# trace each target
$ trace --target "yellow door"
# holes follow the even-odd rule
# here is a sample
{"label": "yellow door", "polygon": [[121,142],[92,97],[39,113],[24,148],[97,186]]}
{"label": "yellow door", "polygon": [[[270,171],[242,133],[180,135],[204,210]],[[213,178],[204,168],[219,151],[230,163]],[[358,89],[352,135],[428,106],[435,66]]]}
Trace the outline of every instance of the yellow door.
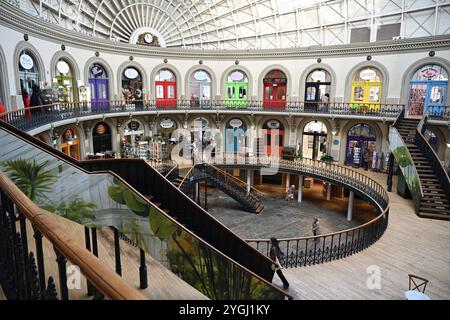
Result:
{"label": "yellow door", "polygon": [[382,82],[372,82],[368,81],[366,82],[352,82],[352,89],[351,104],[350,108],[352,111],[361,110],[365,112],[372,112],[379,111],[382,89]]}

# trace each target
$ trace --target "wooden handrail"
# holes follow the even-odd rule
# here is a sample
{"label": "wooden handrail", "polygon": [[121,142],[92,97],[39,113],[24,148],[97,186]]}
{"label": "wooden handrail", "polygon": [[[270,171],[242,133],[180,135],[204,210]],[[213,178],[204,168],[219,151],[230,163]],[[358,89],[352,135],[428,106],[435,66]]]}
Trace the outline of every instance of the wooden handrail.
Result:
{"label": "wooden handrail", "polygon": [[88,279],[90,283],[104,295],[113,300],[145,300],[144,296],[124,281],[121,277],[108,267],[100,260],[65,232],[61,227],[56,217],[48,211],[40,208],[31,201],[9,178],[4,172],[0,171],[0,185],[11,201],[15,204],[18,209],[30,222],[34,226],[57,248],[60,253],[75,265],[79,267],[83,275]]}
{"label": "wooden handrail", "polygon": [[181,189],[182,186],[189,175],[195,167],[196,165],[194,164],[189,170],[184,177],[178,187],[178,189]]}

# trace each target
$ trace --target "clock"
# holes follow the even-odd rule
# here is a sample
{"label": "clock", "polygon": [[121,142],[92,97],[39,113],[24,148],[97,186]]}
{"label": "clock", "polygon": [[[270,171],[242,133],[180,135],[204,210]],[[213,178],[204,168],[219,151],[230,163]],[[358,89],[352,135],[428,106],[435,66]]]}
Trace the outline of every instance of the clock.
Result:
{"label": "clock", "polygon": [[153,37],[150,33],[146,33],[148,34],[145,34],[144,39],[146,43],[152,43],[153,39]]}

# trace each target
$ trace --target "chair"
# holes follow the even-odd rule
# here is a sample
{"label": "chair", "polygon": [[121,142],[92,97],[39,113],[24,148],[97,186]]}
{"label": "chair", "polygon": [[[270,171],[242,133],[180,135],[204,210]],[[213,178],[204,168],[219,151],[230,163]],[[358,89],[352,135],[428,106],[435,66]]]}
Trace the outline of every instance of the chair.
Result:
{"label": "chair", "polygon": [[426,279],[412,274],[408,274],[409,280],[409,290],[417,290],[420,292],[424,293],[429,280]]}

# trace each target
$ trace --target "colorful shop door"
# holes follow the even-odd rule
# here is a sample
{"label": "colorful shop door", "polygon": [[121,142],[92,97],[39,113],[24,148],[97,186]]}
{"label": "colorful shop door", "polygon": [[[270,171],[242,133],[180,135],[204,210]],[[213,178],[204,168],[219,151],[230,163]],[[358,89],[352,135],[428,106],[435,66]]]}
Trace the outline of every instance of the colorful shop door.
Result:
{"label": "colorful shop door", "polygon": [[382,86],[382,82],[354,82],[352,85],[352,93],[350,111],[356,111],[360,110],[364,112],[374,112],[379,111],[380,105]]}
{"label": "colorful shop door", "polygon": [[89,79],[89,80],[91,100],[91,106],[94,111],[102,108],[107,107],[109,94],[108,93],[108,80],[106,79],[98,79],[93,78]]}
{"label": "colorful shop door", "polygon": [[409,115],[422,115],[424,111],[432,115],[437,115],[443,113],[446,100],[446,96],[448,85],[448,81],[411,81],[410,84],[409,111]]}
{"label": "colorful shop door", "polygon": [[265,82],[264,85],[264,90],[263,105],[264,109],[280,109],[285,108],[286,104],[286,83],[281,84],[270,82]]}
{"label": "colorful shop door", "polygon": [[[346,155],[346,163],[355,167],[362,167],[366,166],[367,162],[371,162],[372,158],[373,151],[375,151],[376,143],[376,138],[361,136],[348,136],[347,140]],[[368,157],[366,160],[364,157],[367,148],[368,153]]]}
{"label": "colorful shop door", "polygon": [[244,108],[247,106],[248,96],[248,83],[242,82],[229,82],[228,84],[227,82],[226,93],[226,106],[230,108]]}
{"label": "colorful shop door", "polygon": [[282,152],[283,150],[284,130],[263,129],[262,132],[264,137],[265,149],[265,155],[270,156],[276,156],[281,157]]}
{"label": "colorful shop door", "polygon": [[319,104],[318,101],[320,101],[320,83],[306,83],[305,99],[305,103],[304,108],[305,111],[316,112],[318,109]]}
{"label": "colorful shop door", "polygon": [[157,81],[155,82],[156,92],[156,106],[160,108],[175,108],[176,106],[176,82],[172,81]]}

